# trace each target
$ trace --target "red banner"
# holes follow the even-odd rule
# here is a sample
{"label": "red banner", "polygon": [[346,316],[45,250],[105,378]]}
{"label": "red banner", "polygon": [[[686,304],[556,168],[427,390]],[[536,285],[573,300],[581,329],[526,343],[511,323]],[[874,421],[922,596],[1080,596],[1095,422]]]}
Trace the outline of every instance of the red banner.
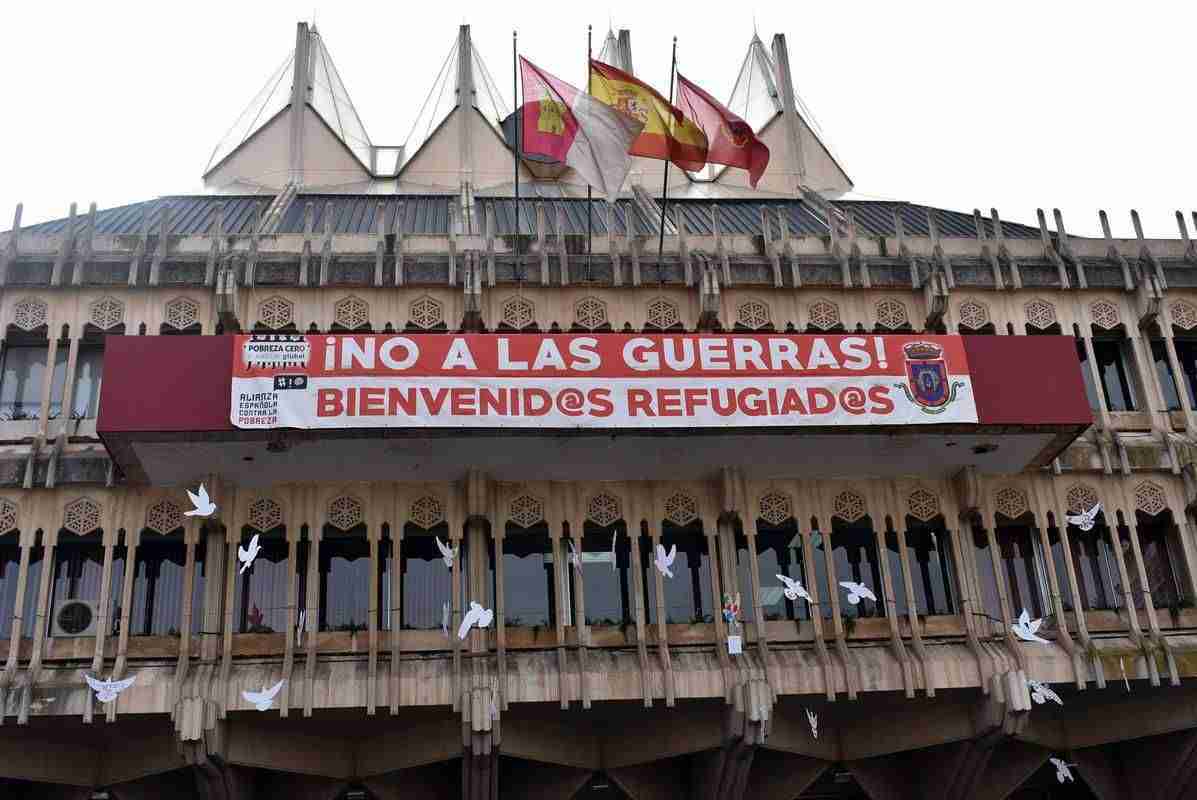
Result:
{"label": "red banner", "polygon": [[418,335],[371,334],[344,336],[306,335],[234,336],[231,423],[240,428],[466,427],[491,428],[636,428],[879,425],[977,422],[977,415],[965,352],[960,337],[907,335],[578,335]]}

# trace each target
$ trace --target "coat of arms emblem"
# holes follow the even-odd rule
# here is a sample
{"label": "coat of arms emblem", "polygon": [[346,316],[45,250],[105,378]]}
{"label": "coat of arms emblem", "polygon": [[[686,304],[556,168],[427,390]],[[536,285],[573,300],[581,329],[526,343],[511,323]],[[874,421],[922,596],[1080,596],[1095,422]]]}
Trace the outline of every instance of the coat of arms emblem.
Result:
{"label": "coat of arms emblem", "polygon": [[951,381],[943,354],[943,348],[935,343],[924,341],[907,343],[903,348],[908,382],[895,385],[902,389],[910,401],[918,405],[925,414],[940,414],[957,396],[958,389],[964,385],[964,381]]}

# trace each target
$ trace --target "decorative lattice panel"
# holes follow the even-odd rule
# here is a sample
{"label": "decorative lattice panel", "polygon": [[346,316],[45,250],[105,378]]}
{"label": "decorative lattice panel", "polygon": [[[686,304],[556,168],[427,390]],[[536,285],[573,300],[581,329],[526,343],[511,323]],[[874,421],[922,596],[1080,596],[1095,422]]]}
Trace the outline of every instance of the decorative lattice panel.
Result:
{"label": "decorative lattice panel", "polygon": [[1012,520],[1019,518],[1029,510],[1028,500],[1024,491],[1014,487],[1006,487],[999,490],[995,496],[995,508],[997,512]]}
{"label": "decorative lattice panel", "polygon": [[20,300],[14,307],[14,324],[19,328],[26,331],[31,331],[47,323],[47,304],[40,299],[31,297]]}
{"label": "decorative lattice panel", "polygon": [[356,498],[349,496],[340,496],[330,502],[328,508],[328,523],[342,531],[347,531],[362,523],[364,518],[361,502]]}
{"label": "decorative lattice panel", "polygon": [[770,492],[761,497],[758,506],[758,514],[760,518],[773,525],[780,525],[793,517],[792,503],[788,495],[778,492]]}
{"label": "decorative lattice panel", "polygon": [[69,532],[79,535],[84,535],[101,528],[101,506],[92,499],[84,497],[74,500],[65,506],[63,528]]}
{"label": "decorative lattice panel", "polygon": [[668,498],[665,503],[665,518],[677,525],[684,526],[694,521],[698,516],[697,502],[695,498],[683,492],[677,492]]}
{"label": "decorative lattice panel", "polygon": [[1161,486],[1149,481],[1139,484],[1134,493],[1137,509],[1151,516],[1157,515],[1166,509],[1167,505],[1165,493]]}
{"label": "decorative lattice panel", "polygon": [[89,306],[89,321],[96,327],[102,330],[108,330],[121,324],[124,319],[124,304],[119,300],[110,296],[106,296],[92,302]]}
{"label": "decorative lattice panel", "polygon": [[430,297],[425,296],[415,300],[410,304],[409,313],[412,324],[421,329],[432,329],[444,323],[444,314],[443,305],[438,301]]}
{"label": "decorative lattice panel", "polygon": [[248,514],[248,525],[260,532],[267,532],[276,528],[283,524],[282,508],[277,502],[269,498],[257,498],[249,505]]}
{"label": "decorative lattice panel", "polygon": [[810,325],[821,330],[828,330],[841,324],[840,312],[837,305],[827,300],[819,300],[809,305],[808,310]]}
{"label": "decorative lattice panel", "polygon": [[878,325],[891,330],[902,328],[909,324],[908,315],[905,305],[897,300],[885,299],[876,303],[875,309]]}
{"label": "decorative lattice panel", "polygon": [[0,500],[0,535],[9,533],[17,528],[17,508],[15,504],[7,500]]}
{"label": "decorative lattice panel", "polygon": [[1105,300],[1094,301],[1090,306],[1090,313],[1093,324],[1101,328],[1109,330],[1115,328],[1120,324],[1120,316],[1117,306],[1112,302]]}
{"label": "decorative lattice panel", "polygon": [[770,326],[771,318],[768,305],[760,301],[750,300],[741,304],[737,311],[737,320],[740,325],[751,330],[757,330]]}
{"label": "decorative lattice panel", "polygon": [[610,525],[622,517],[619,499],[607,492],[601,492],[590,498],[587,507],[587,519],[597,525],[604,527]]}
{"label": "decorative lattice panel", "polygon": [[833,505],[833,516],[838,517],[846,522],[853,523],[863,518],[866,514],[866,508],[864,498],[859,494],[851,490],[842,492],[835,497]]}
{"label": "decorative lattice panel", "polygon": [[927,522],[940,514],[940,506],[937,496],[928,490],[921,488],[917,488],[908,494],[907,501],[910,516],[923,522]]}
{"label": "decorative lattice panel", "polygon": [[523,528],[529,528],[544,520],[544,507],[542,501],[530,495],[519,496],[512,500],[509,509],[509,520]]}
{"label": "decorative lattice panel", "polygon": [[1052,304],[1040,299],[1035,299],[1023,305],[1027,321],[1032,327],[1042,330],[1046,329],[1057,323],[1056,310]]}
{"label": "decorative lattice panel", "polygon": [[959,305],[959,321],[961,326],[973,330],[980,330],[991,322],[989,312],[985,305],[976,301],[968,300]]}
{"label": "decorative lattice panel", "polygon": [[197,323],[199,314],[199,304],[189,298],[179,297],[168,302],[165,307],[165,321],[167,325],[178,330],[183,330]]}
{"label": "decorative lattice panel", "polygon": [[1171,306],[1171,317],[1174,325],[1185,330],[1190,330],[1197,326],[1197,307],[1186,301],[1176,301]]}
{"label": "decorative lattice panel", "polygon": [[574,306],[575,324],[590,331],[605,325],[608,321],[607,308],[604,302],[594,297],[586,297],[577,301]]}
{"label": "decorative lattice panel", "polygon": [[145,527],[150,530],[159,534],[167,534],[183,526],[184,517],[180,508],[172,502],[167,500],[162,500],[150,506],[147,510]]}
{"label": "decorative lattice panel", "polygon": [[412,502],[410,510],[409,519],[412,523],[426,530],[434,527],[445,521],[443,504],[434,496],[426,495]]}
{"label": "decorative lattice panel", "polygon": [[1066,504],[1069,514],[1078,514],[1088,511],[1098,504],[1099,500],[1096,491],[1088,485],[1078,484],[1068,490],[1066,496]]}
{"label": "decorative lattice panel", "polygon": [[519,296],[506,299],[502,307],[502,322],[514,329],[521,330],[532,325],[535,320],[535,307],[532,301],[525,297]]}
{"label": "decorative lattice panel", "polygon": [[339,300],[334,306],[334,322],[338,325],[349,330],[355,330],[367,325],[369,321],[369,304],[364,300],[352,295]]}
{"label": "decorative lattice panel", "polygon": [[646,321],[648,326],[663,330],[671,328],[680,323],[680,313],[677,304],[664,298],[655,298],[648,303]]}
{"label": "decorative lattice panel", "polygon": [[259,320],[262,325],[268,328],[278,330],[293,323],[294,308],[292,303],[284,298],[276,295],[263,300],[259,305]]}

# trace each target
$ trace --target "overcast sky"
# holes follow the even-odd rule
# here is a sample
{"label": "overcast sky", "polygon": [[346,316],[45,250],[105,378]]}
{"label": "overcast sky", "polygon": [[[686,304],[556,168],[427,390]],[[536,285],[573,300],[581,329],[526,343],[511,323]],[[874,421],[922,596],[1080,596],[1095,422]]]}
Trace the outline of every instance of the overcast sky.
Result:
{"label": "overcast sky", "polygon": [[0,129],[0,230],[8,229],[17,201],[25,202],[25,223],[64,216],[71,201],[105,207],[198,189],[210,151],[294,46],[295,22],[314,19],[375,145],[402,143],[462,22],[471,23],[475,43],[510,104],[512,28],[519,28],[521,53],[569,81],[584,83],[586,24],[594,25],[597,50],[608,25],[630,28],[638,76],[667,91],[671,36],[679,36],[679,64],[688,76],[726,100],[755,25],[766,44],[776,31],[787,34],[796,86],[861,195],[926,203],[967,211],[996,207],[1005,219],[1034,223],[1036,207],[1061,207],[1070,232],[1098,234],[1097,208],[1108,209],[1117,235],[1132,236],[1128,209],[1139,209],[1148,235],[1177,237],[1174,210],[1197,210],[1197,113],[1194,109],[1193,39],[1197,18],[1195,2],[851,2],[514,2],[266,2],[262,0],[134,3],[109,0],[88,4],[22,3],[6,6],[0,73],[5,75],[3,125]]}

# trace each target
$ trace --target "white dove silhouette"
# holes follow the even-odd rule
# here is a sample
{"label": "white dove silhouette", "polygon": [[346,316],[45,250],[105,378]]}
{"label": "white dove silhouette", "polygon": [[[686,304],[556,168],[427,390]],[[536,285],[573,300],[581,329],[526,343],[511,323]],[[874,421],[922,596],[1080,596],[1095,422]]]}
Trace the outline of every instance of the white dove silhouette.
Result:
{"label": "white dove silhouette", "polygon": [[1052,756],[1049,760],[1056,768],[1056,778],[1059,783],[1070,782],[1075,782],[1071,772],[1070,765],[1061,759]]}
{"label": "white dove silhouette", "polygon": [[857,605],[863,597],[876,602],[877,597],[865,584],[851,581],[843,581],[838,584],[847,591],[848,595],[847,600],[852,605]]}
{"label": "white dove silhouette", "polygon": [[1068,523],[1076,526],[1079,530],[1087,532],[1093,528],[1095,523],[1097,514],[1101,512],[1102,508],[1100,503],[1096,503],[1092,508],[1077,515],[1066,515],[1066,519]]}
{"label": "white dove silhouette", "polygon": [[818,715],[808,709],[804,709],[811,729],[812,736],[814,739],[818,739]]}
{"label": "white dove silhouette", "polygon": [[673,578],[673,574],[670,568],[674,562],[677,549],[676,544],[672,545],[670,550],[667,554],[662,544],[657,544],[654,562],[656,567],[661,574],[671,579]]}
{"label": "white dove silhouette", "polygon": [[568,544],[570,550],[568,558],[570,564],[571,564],[580,572],[582,568],[581,560],[579,555],[576,551],[571,540]]}
{"label": "white dove silhouette", "polygon": [[211,502],[205,487],[201,482],[197,495],[187,490],[188,497],[195,508],[184,512],[185,516],[191,516],[210,517],[216,510],[216,505]]}
{"label": "white dove silhouette", "polygon": [[272,708],[274,699],[283,686],[285,679],[282,679],[274,685],[268,688],[264,686],[261,692],[242,691],[241,694],[246,701],[254,705],[258,711],[267,711]]}
{"label": "white dove silhouette", "polygon": [[109,703],[117,699],[118,695],[134,683],[136,675],[117,681],[112,680],[104,681],[85,674],[85,680],[95,693],[98,700],[103,703]]}
{"label": "white dove silhouette", "polygon": [[781,574],[775,576],[785,584],[785,588],[783,591],[784,596],[792,601],[802,598],[809,602],[813,602],[809,594],[800,581]]}
{"label": "white dove silhouette", "polygon": [[489,627],[493,619],[493,611],[483,607],[475,601],[471,601],[469,610],[463,618],[458,630],[458,635],[459,639],[464,640],[470,628],[476,624],[480,628],[484,628]]}
{"label": "white dove silhouette", "polygon": [[1048,644],[1049,641],[1038,636],[1037,633],[1043,622],[1042,618],[1031,620],[1028,611],[1024,608],[1021,613],[1017,622],[1011,625],[1011,629],[1016,636],[1023,641],[1043,643]]}
{"label": "white dove silhouette", "polygon": [[250,567],[257,556],[261,548],[259,542],[259,534],[254,534],[249,543],[248,549],[239,545],[237,555],[242,564],[239,574],[244,573],[244,571]]}
{"label": "white dove silhouette", "polygon": [[435,537],[436,543],[446,567],[452,569],[453,561],[456,555],[457,548],[445,545],[438,537]]}
{"label": "white dove silhouette", "polygon": [[1033,679],[1027,678],[1027,685],[1031,692],[1031,698],[1037,704],[1042,704],[1050,700],[1062,706],[1063,704],[1062,699],[1045,683]]}

